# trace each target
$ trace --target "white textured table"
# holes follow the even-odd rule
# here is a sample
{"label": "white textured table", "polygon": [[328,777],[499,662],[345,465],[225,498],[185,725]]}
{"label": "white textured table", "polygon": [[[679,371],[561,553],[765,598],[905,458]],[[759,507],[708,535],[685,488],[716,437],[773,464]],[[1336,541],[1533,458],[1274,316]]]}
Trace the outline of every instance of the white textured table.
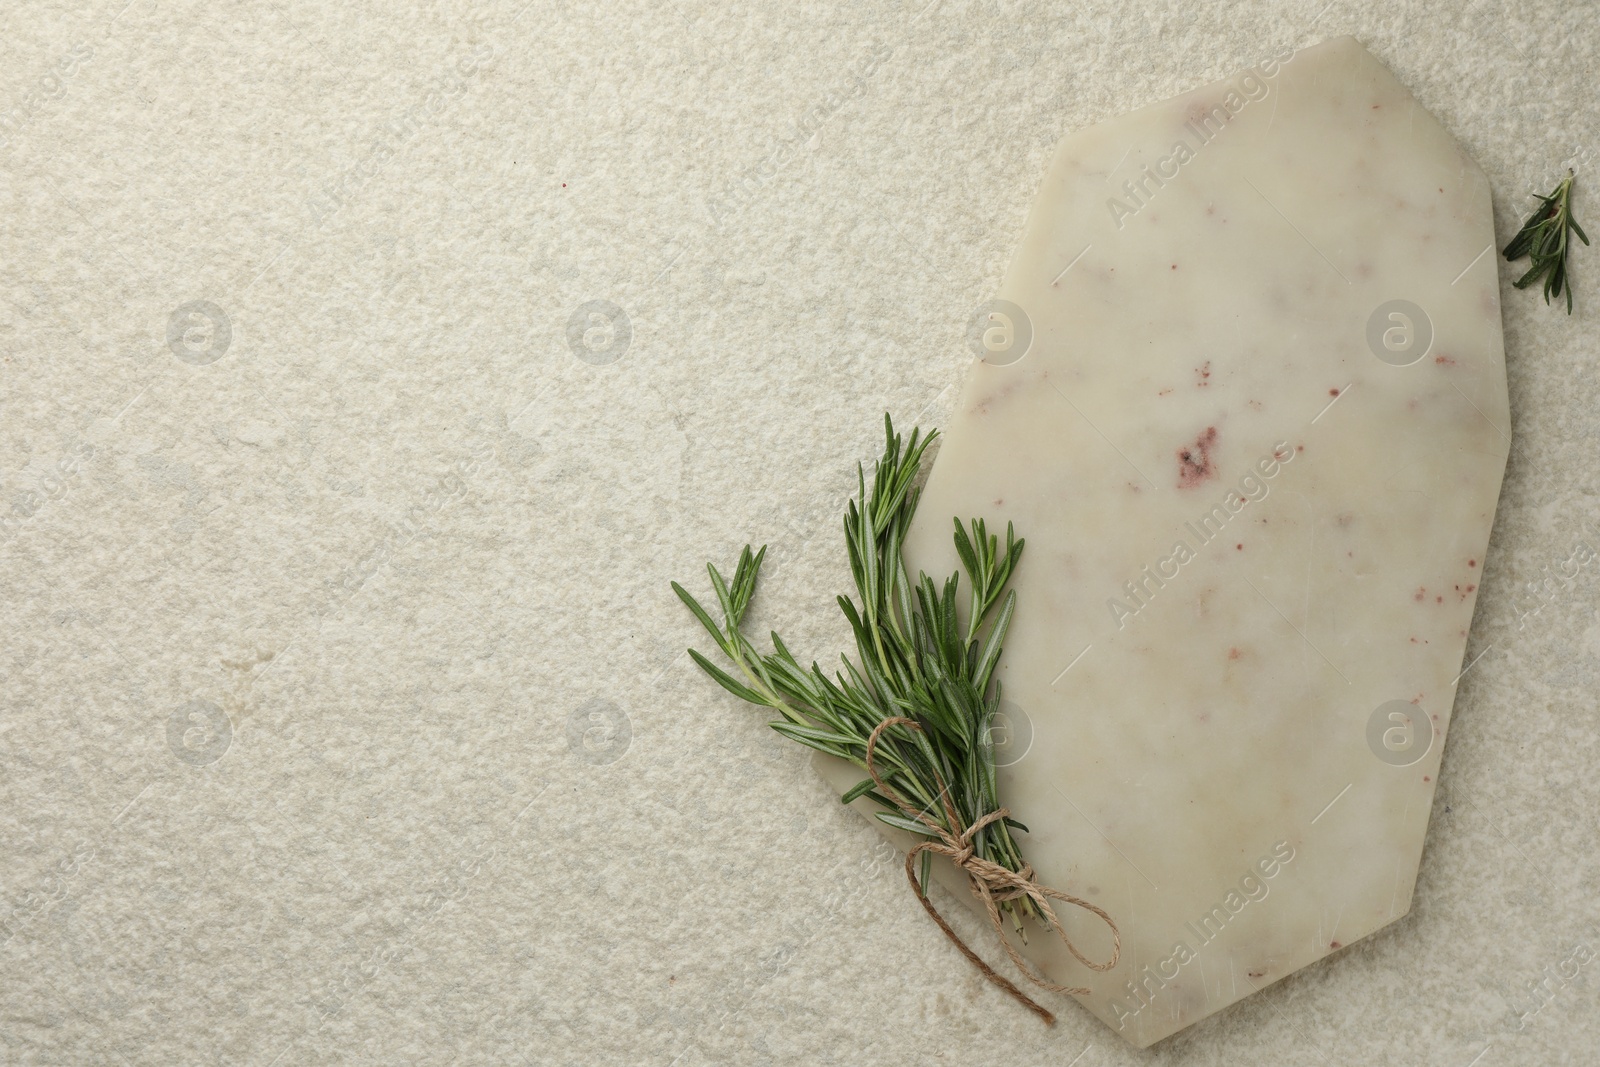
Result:
{"label": "white textured table", "polygon": [[[495,4],[400,17],[381,9],[110,0],[0,14],[0,700],[0,1063],[786,1063],[1587,1064],[1600,1040],[1596,721],[1600,589],[1598,252],[1576,253],[1577,313],[1570,318],[1500,276],[1514,439],[1409,917],[1141,1054],[1065,1001],[1051,1031],[983,984],[912,902],[892,852],[755,713],[712,688],[682,653],[696,627],[666,587],[752,540],[774,546],[752,629],[781,624],[796,650],[830,660],[848,636],[831,600],[849,580],[835,532],[856,459],[874,456],[884,409],[902,423],[942,424],[966,367],[968,319],[996,288],[1056,142],[1064,133],[1216,79],[1283,49],[1353,33],[1434,113],[1489,174],[1502,244],[1540,190],[1575,166],[1582,222],[1600,161],[1600,22],[1592,5],[1301,4],[1288,6],[883,4],[793,11]],[[982,928],[952,901],[944,910],[976,944]]]}

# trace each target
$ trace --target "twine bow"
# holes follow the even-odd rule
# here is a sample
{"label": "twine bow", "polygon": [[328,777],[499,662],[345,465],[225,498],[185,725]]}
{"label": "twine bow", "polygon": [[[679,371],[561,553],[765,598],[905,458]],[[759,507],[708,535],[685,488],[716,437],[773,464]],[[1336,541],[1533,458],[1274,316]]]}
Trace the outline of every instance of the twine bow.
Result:
{"label": "twine bow", "polygon": [[[866,747],[865,766],[880,793],[895,804],[905,816],[924,825],[939,840],[920,842],[906,853],[905,872],[924,909],[944,933],[981,974],[1053,1026],[1054,1015],[985,963],[944,920],[914,872],[915,859],[924,851],[947,857],[968,875],[974,894],[983,901],[989,917],[1011,961],[1032,983],[1047,990],[1074,995],[1090,995],[1089,988],[1063,986],[1049,982],[1024,960],[1004,933],[999,907],[1002,902],[1026,896],[1031,899],[1071,954],[1085,966],[1100,973],[1112,969],[1120,959],[1120,935],[1117,925],[1104,910],[1086,901],[1034,881],[1032,866],[1025,864],[1016,872],[978,855],[971,844],[973,837],[986,826],[1010,816],[1009,808],[998,808],[964,827],[951,803],[948,788],[935,772],[948,825],[942,827],[883,781],[873,763],[874,750],[881,734],[892,725],[904,725],[921,732],[923,727],[911,718],[897,717],[884,720],[873,730]],[[1088,960],[1070,940],[1049,902],[1052,898],[1084,909],[1104,920],[1114,938],[1111,959],[1103,964]]]}

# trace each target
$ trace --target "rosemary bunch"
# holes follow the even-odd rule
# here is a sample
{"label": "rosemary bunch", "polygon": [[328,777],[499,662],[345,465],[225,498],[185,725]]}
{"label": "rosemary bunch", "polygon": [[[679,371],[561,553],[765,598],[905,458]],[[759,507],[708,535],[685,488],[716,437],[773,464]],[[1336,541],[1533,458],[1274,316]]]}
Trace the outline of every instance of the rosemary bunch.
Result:
{"label": "rosemary bunch", "polygon": [[[970,585],[966,625],[957,616],[959,575],[951,575],[940,588],[922,572],[912,584],[900,556],[921,489],[913,486],[924,452],[938,431],[919,439],[916,428],[904,442],[885,414],[885,447],[869,491],[862,465],[858,464],[858,497],[849,503],[842,524],[857,596],[838,596],[838,604],[855,634],[856,660],[842,655],[843,669],[830,679],[816,663],[802,667],[776,632],[771,633],[772,652],[760,652],[741,629],[765,551],[744,546],[730,582],[709,562],[707,568],[722,616],[720,624],[676,581],[671,585],[739,673],[737,679],[691,648],[694,661],[729,693],[781,715],[769,725],[783,736],[866,769],[868,738],[883,720],[904,716],[917,721],[920,731],[898,724],[885,730],[874,749],[873,764],[888,787],[922,808],[922,815],[954,835],[999,808],[991,727],[1000,701],[1000,684],[992,680],[1015,605],[1015,590],[1000,596],[1025,546],[1008,523],[1004,551],[979,518],[969,531],[955,518],[955,545]],[[1007,817],[978,830],[971,841],[977,854],[1014,872],[1023,868],[1013,831],[1027,828]],[[923,837],[936,836],[922,823],[908,817],[866,777],[842,797],[845,804],[865,795],[885,809],[874,814],[885,823]],[[1001,903],[1020,935],[1024,916],[1040,916],[1034,901],[1024,895]],[[932,854],[923,852],[918,890],[926,896]],[[951,810],[961,825],[951,826]]]}
{"label": "rosemary bunch", "polygon": [[1565,286],[1568,314],[1572,312],[1572,292],[1567,278],[1568,232],[1575,233],[1586,246],[1590,241],[1573,216],[1571,206],[1571,194],[1574,177],[1570,169],[1568,176],[1548,195],[1534,194],[1541,203],[1528,218],[1519,232],[1502,252],[1508,262],[1530,256],[1531,268],[1513,283],[1516,288],[1526,288],[1542,279],[1544,296],[1548,305],[1552,296],[1560,297]]}

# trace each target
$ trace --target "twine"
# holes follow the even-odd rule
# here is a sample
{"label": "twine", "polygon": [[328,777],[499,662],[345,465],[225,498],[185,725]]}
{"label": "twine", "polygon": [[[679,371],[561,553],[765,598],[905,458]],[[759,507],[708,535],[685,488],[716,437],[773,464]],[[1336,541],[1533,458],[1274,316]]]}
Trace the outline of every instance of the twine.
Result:
{"label": "twine", "polygon": [[[1105,911],[1091,903],[1036,882],[1031,866],[1026,864],[1017,872],[977,855],[971,843],[973,836],[984,828],[1011,815],[1007,807],[986,814],[964,828],[951,803],[946,783],[934,771],[948,825],[940,826],[883,781],[873,764],[874,749],[881,734],[890,726],[904,725],[921,733],[922,726],[908,717],[884,719],[873,731],[866,746],[865,766],[880,793],[894,803],[906,817],[919,822],[940,840],[920,842],[906,853],[906,876],[925,910],[947,937],[985,977],[1052,1026],[1056,1017],[981,959],[946,922],[918,882],[913,864],[923,851],[945,856],[968,875],[974,894],[982,900],[992,924],[1012,963],[1035,985],[1054,992],[1082,996],[1091,994],[1091,989],[1052,984],[1027,963],[1005,935],[998,905],[1024,896],[1030,898],[1069,951],[1083,965],[1099,973],[1112,969],[1120,959],[1120,933],[1116,924]],[[1111,959],[1103,964],[1088,960],[1070,940],[1050,903],[1050,898],[1079,907],[1101,918],[1112,932],[1113,944]]]}

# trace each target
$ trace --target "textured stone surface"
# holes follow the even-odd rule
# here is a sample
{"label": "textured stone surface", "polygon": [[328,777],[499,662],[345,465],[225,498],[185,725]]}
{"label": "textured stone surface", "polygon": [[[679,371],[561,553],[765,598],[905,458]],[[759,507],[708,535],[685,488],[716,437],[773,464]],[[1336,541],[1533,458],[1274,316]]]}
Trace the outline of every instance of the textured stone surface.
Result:
{"label": "textured stone surface", "polygon": [[[1032,829],[1026,852],[1045,882],[1087,897],[1117,918],[1124,941],[1120,966],[1101,975],[1081,966],[1052,938],[1034,938],[1032,950],[1059,982],[1092,988],[1084,1002],[1135,1045],[1145,1046],[1377,930],[1408,912],[1510,439],[1489,185],[1476,164],[1369,52],[1347,37],[1261,63],[1232,78],[1065,137],[1057,151],[990,315],[985,359],[974,364],[933,469],[906,556],[912,568],[944,575],[958,565],[948,541],[950,514],[1014,522],[1029,542],[1015,585],[1022,593],[1001,672],[1014,736],[1002,750],[1004,798]],[[1081,912],[1067,924],[1093,959],[1109,955],[1109,935]]]}

